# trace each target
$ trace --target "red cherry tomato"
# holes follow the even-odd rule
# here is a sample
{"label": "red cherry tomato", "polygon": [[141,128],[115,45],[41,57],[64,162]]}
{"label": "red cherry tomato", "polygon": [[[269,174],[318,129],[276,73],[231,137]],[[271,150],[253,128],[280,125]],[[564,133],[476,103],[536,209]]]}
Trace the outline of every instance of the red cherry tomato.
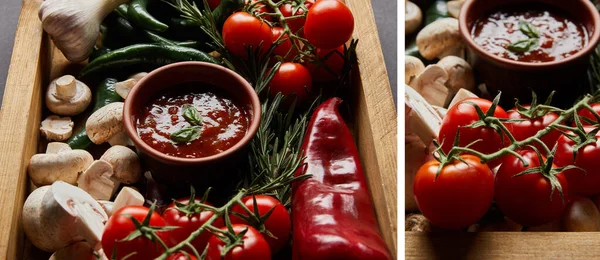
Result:
{"label": "red cherry tomato", "polygon": [[[490,108],[493,103],[488,100],[477,98],[468,98],[454,105],[447,111],[447,115],[443,119],[439,134],[438,140],[442,143],[442,150],[447,153],[450,151],[453,146],[457,131],[460,127],[460,135],[459,146],[464,147],[477,140],[482,140],[469,147],[482,153],[489,154],[495,152],[511,144],[507,137],[499,134],[492,128],[485,126],[474,128],[467,128],[468,125],[479,120],[479,117],[474,106],[466,102],[472,102],[481,108],[485,114]],[[507,113],[498,105],[494,112],[494,116],[498,118],[508,118]],[[495,167],[500,163],[500,159],[488,162],[491,169]],[[511,124],[505,124],[509,131],[513,130]]]}
{"label": "red cherry tomato", "polygon": [[[175,226],[180,227],[171,231],[170,232],[171,237],[178,243],[185,240],[190,234],[198,229],[214,215],[214,212],[207,210],[201,211],[197,213],[193,213],[189,216],[185,213],[180,211],[174,203],[171,203],[167,209],[163,213],[163,217],[169,226]],[[207,230],[191,242],[197,251],[202,252],[205,248],[209,239],[212,234]],[[216,227],[220,227],[224,226],[222,218],[219,218],[211,224]],[[176,201],[187,205],[189,202],[189,198],[183,198]],[[193,253],[189,248],[185,248],[186,252]],[[200,199],[196,199],[195,202],[200,203]],[[205,202],[205,204],[213,206],[209,203]]]}
{"label": "red cherry tomato", "polygon": [[[282,247],[286,245],[289,239],[291,231],[291,219],[288,210],[276,199],[270,196],[264,195],[257,195],[255,196],[259,214],[263,216],[273,209],[272,213],[269,217],[263,224],[265,229],[269,231],[275,238],[263,234],[263,236],[269,245],[272,253],[277,253]],[[250,211],[254,212],[255,210],[253,196],[248,196],[241,199],[244,204]],[[230,218],[232,223],[239,224],[253,225],[253,223],[249,223],[242,219],[232,214],[231,213]],[[232,208],[232,212],[236,212],[244,216],[248,216],[248,214],[241,206],[237,205]],[[254,227],[258,228],[260,227],[256,226]]]}
{"label": "red cherry tomato", "polygon": [[[238,234],[247,229],[247,231],[243,237],[243,244],[235,247],[232,249],[225,255],[224,260],[271,260],[271,252],[268,244],[260,233],[254,228],[250,226],[238,224],[234,224],[233,228],[236,234]],[[206,260],[221,260],[221,252],[225,244],[221,239],[213,235],[209,240],[208,249]],[[222,230],[227,230],[227,228],[223,226]]]}
{"label": "red cherry tomato", "polygon": [[272,31],[268,24],[262,22],[257,18],[245,12],[236,12],[227,18],[223,26],[223,38],[225,46],[232,54],[247,58],[246,46],[253,46],[253,51],[260,45],[261,53],[265,53],[270,47],[272,43]]}
{"label": "red cherry tomato", "polygon": [[[539,131],[547,127],[559,117],[558,113],[552,112],[548,112],[545,116],[530,119],[522,115],[517,112],[517,107],[512,110],[508,111],[508,119],[523,119],[526,121],[516,122],[512,123],[512,130],[511,132],[515,139],[519,141],[523,140],[535,135]],[[548,134],[542,137],[541,139],[548,148],[551,149],[553,148],[561,134],[558,130],[553,130]],[[543,148],[538,143],[534,143],[534,146],[542,152]],[[528,109],[531,106],[525,105],[523,107]]]}
{"label": "red cherry tomato", "polygon": [[279,69],[275,74],[269,85],[271,95],[274,95],[279,92],[287,96],[295,93],[299,104],[307,100],[312,90],[312,79],[309,71],[303,66],[297,63],[286,62],[281,65]]}
{"label": "red cherry tomato", "polygon": [[[562,167],[570,165],[574,165],[579,167],[584,170],[576,169],[571,169],[564,171],[566,177],[569,184],[571,195],[581,195],[586,196],[600,194],[600,172],[597,170],[600,169],[600,132],[595,135],[597,141],[580,148],[577,153],[575,161],[574,162],[573,156],[574,146],[577,144],[572,140],[563,135],[557,140],[557,149],[555,153],[555,158],[554,162],[557,166]],[[584,128],[587,134],[594,129],[594,127],[589,126]]]}
{"label": "red cherry tomato", "polygon": [[[283,41],[274,49],[274,54],[282,57],[282,58],[287,56],[286,60],[292,60],[297,54],[297,52],[295,48],[293,48],[292,43],[289,38],[288,35],[283,35],[285,36],[282,36]],[[283,33],[284,29],[280,27],[275,27],[272,29],[273,33],[273,42],[277,41],[282,33]]]}
{"label": "red cherry tomato", "polygon": [[[594,115],[590,111],[586,109],[581,109],[583,110],[578,111],[578,115],[581,117],[587,118],[593,121],[593,122],[597,122],[598,121]],[[596,112],[600,114],[600,103],[594,103],[596,104],[591,104],[592,109]],[[581,119],[582,126],[583,125],[591,125],[585,121],[586,120]]]}
{"label": "red cherry tomato", "polygon": [[183,253],[176,253],[172,255],[171,255],[166,259],[169,260],[197,260],[197,259],[194,255],[188,254],[187,255]]}
{"label": "red cherry tomato", "polygon": [[[257,3],[253,8],[255,17],[256,16],[260,16],[263,19],[272,22],[273,20],[273,18],[272,17],[268,15],[263,15],[266,13],[272,13],[271,9],[267,6],[261,3]],[[259,1],[255,0],[252,0],[251,3],[254,4]],[[249,1],[247,0],[245,0],[245,4],[248,5],[249,5]]]}
{"label": "red cherry tomato", "polygon": [[487,211],[492,203],[494,192],[494,176],[488,165],[480,163],[480,159],[475,156],[466,154],[460,156],[465,162],[457,160],[445,166],[436,178],[436,173],[440,164],[437,160],[432,160],[424,164],[418,171],[415,177],[413,186],[415,199],[423,215],[435,226],[446,229],[460,229],[476,223]]}
{"label": "red cherry tomato", "polygon": [[351,38],[354,27],[354,18],[349,8],[344,4],[336,0],[330,1],[317,1],[310,9],[307,16],[304,28],[304,34],[307,40],[315,46],[319,48],[328,49],[332,49],[344,44]]}
{"label": "red cherry tomato", "polygon": [[[327,70],[324,66],[319,66],[309,62],[306,63],[306,67],[308,68],[311,73],[313,80],[317,82],[324,82],[336,80],[342,72],[344,64],[344,44],[332,50],[326,50],[319,48],[315,49],[315,54],[320,58],[321,58],[324,63],[331,71]],[[327,59],[324,58],[327,57]]]}
{"label": "red cherry tomato", "polygon": [[[298,10],[294,13],[293,14],[294,8],[295,7],[291,5],[293,4],[285,4],[279,7],[279,8],[284,17],[299,16],[304,14],[304,10],[302,8],[298,8]],[[297,33],[304,27],[306,20],[306,18],[296,18],[298,19],[287,20],[287,23],[292,33]],[[308,0],[304,2],[304,6],[308,9],[309,9],[314,5],[315,1],[311,0]]]}
{"label": "red cherry tomato", "polygon": [[[495,191],[495,201],[500,210],[510,219],[524,226],[539,226],[557,220],[561,215],[568,201],[568,194],[569,188],[566,177],[562,172],[554,175],[560,184],[564,196],[564,200],[557,188],[553,189],[550,180],[539,172],[515,176],[523,171],[540,166],[540,162],[536,153],[530,150],[518,151],[529,165],[525,168],[520,159],[510,154],[504,158],[501,166],[496,174]],[[542,159],[546,162],[546,157]],[[556,168],[555,164],[552,168]]]}
{"label": "red cherry tomato", "polygon": [[220,5],[221,1],[222,0],[207,0],[207,2],[211,10],[214,10],[215,9]]}
{"label": "red cherry tomato", "polygon": [[[158,242],[152,241],[144,236],[140,236],[129,241],[123,242],[118,242],[128,236],[137,229],[131,219],[130,216],[141,222],[145,219],[149,212],[149,208],[141,206],[127,206],[117,211],[110,217],[105,226],[105,230],[103,234],[101,243],[104,252],[110,257],[116,249],[116,258],[119,260],[136,251],[136,254],[126,259],[129,260],[142,260],[153,259],[162,254],[164,250]],[[149,225],[153,227],[163,227],[167,225],[164,219],[156,212],[152,212]],[[157,234],[168,247],[174,244],[169,232],[157,232]]]}

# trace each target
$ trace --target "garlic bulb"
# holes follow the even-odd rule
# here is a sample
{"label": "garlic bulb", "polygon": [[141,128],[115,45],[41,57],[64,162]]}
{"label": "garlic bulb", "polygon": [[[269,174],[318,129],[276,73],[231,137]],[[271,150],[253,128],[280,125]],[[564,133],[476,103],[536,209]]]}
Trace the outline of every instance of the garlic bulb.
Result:
{"label": "garlic bulb", "polygon": [[45,0],[41,5],[38,16],[42,22],[43,29],[50,35],[55,44],[65,56],[69,60],[73,62],[81,62],[88,58],[98,37],[101,23],[104,18],[117,7],[122,4],[128,2],[128,0]]}

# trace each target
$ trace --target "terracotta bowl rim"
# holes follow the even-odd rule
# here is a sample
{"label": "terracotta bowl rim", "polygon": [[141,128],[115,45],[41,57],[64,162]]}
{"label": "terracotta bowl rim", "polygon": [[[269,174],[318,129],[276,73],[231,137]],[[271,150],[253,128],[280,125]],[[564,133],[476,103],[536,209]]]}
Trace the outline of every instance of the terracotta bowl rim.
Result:
{"label": "terracotta bowl rim", "polygon": [[[576,61],[581,58],[590,55],[592,51],[594,51],[600,40],[600,13],[590,1],[586,0],[572,0],[584,4],[587,12],[591,13],[592,21],[594,25],[594,34],[588,35],[589,39],[588,44],[582,49],[573,55],[564,59],[547,62],[536,63],[516,61],[497,56],[486,51],[473,40],[471,36],[471,29],[467,25],[467,19],[469,16],[473,6],[478,0],[467,0],[462,7],[459,17],[459,28],[460,34],[467,46],[479,56],[493,61],[493,62],[515,68],[530,69],[542,69],[551,68],[557,66],[561,66]],[[525,5],[533,3],[540,3],[539,0],[525,0],[515,5]],[[584,20],[579,22],[586,24]]]}
{"label": "terracotta bowl rim", "polygon": [[[261,107],[260,100],[253,87],[241,76],[235,72],[229,69],[219,65],[205,62],[189,61],[187,62],[180,62],[167,65],[154,70],[140,80],[130,91],[127,98],[124,103],[123,118],[126,132],[136,147],[144,153],[164,163],[178,165],[194,165],[207,163],[221,160],[242,149],[253,139],[259,127],[261,116]],[[138,135],[136,124],[133,120],[134,114],[138,113],[140,107],[133,107],[133,100],[137,98],[141,93],[147,82],[151,81],[157,75],[169,71],[183,67],[191,67],[196,67],[200,70],[218,70],[231,77],[238,83],[234,88],[239,88],[242,93],[248,97],[249,103],[252,107],[252,122],[249,126],[246,135],[237,143],[228,149],[220,153],[206,157],[196,158],[185,158],[168,155],[156,150],[143,141]]]}

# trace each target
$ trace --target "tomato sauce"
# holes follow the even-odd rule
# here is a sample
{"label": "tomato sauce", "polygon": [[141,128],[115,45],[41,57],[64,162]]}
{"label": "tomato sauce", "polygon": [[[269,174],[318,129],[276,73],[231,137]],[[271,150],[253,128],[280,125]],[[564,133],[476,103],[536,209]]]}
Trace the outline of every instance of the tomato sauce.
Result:
{"label": "tomato sauce", "polygon": [[[155,96],[142,110],[137,123],[137,132],[143,141],[159,152],[172,156],[186,158],[200,158],[217,154],[228,149],[240,141],[246,134],[249,124],[249,116],[244,107],[240,106],[225,92],[213,86],[195,83],[182,86],[174,86],[168,91]],[[183,117],[182,106],[189,103],[196,108],[202,119],[200,137],[190,142],[174,142],[169,136],[174,132],[193,125]]]}
{"label": "tomato sauce", "polygon": [[[495,55],[511,60],[536,63],[547,62],[564,59],[575,54],[587,45],[589,39],[587,30],[583,25],[572,20],[559,12],[538,10],[536,11],[517,9],[509,9],[506,11],[500,11],[492,13],[483,19],[479,19],[475,24],[471,31],[471,35],[475,42],[487,51]],[[508,47],[520,41],[528,40],[533,39],[534,43],[527,47],[525,51],[515,51]],[[538,31],[538,37],[532,37],[519,28],[523,21],[527,22]]]}

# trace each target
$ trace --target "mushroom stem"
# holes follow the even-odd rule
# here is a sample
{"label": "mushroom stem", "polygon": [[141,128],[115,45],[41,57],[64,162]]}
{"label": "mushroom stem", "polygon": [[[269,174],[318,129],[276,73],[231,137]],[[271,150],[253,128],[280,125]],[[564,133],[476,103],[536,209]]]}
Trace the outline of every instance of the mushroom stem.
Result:
{"label": "mushroom stem", "polygon": [[64,101],[69,100],[75,96],[77,92],[76,84],[76,80],[73,76],[69,75],[64,75],[56,80],[56,97],[59,99]]}

